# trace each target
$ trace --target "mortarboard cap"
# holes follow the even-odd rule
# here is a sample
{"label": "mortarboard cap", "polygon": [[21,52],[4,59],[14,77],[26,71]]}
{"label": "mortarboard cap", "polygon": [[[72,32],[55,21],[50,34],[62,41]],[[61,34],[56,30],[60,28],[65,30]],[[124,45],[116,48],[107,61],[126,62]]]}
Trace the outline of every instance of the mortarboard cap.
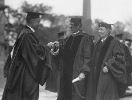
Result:
{"label": "mortarboard cap", "polygon": [[114,36],[118,38],[121,39],[122,39],[122,38],[124,34],[120,33],[122,34],[118,34]]}
{"label": "mortarboard cap", "polygon": [[9,6],[1,4],[0,5],[0,11],[5,10],[7,8],[9,8]]}
{"label": "mortarboard cap", "polygon": [[60,38],[65,35],[65,32],[63,31],[59,32],[58,33],[58,38]]}
{"label": "mortarboard cap", "polygon": [[108,24],[104,22],[102,22],[98,24],[99,27],[103,27],[111,29],[111,25],[114,25],[112,24]]}
{"label": "mortarboard cap", "polygon": [[42,15],[45,15],[41,13],[31,12],[27,12],[27,14],[26,18],[29,19],[27,18],[31,19],[29,18],[33,19],[34,18],[39,18],[41,14]]}
{"label": "mortarboard cap", "polygon": [[13,26],[14,25],[10,23],[6,23],[5,26],[5,27],[12,28]]}
{"label": "mortarboard cap", "polygon": [[92,38],[93,41],[95,37],[93,36],[89,36]]}
{"label": "mortarboard cap", "polygon": [[82,23],[82,21],[83,17],[81,16],[69,16],[70,20],[70,22],[75,23],[73,24],[78,25]]}
{"label": "mortarboard cap", "polygon": [[126,42],[127,40],[130,44],[132,41],[131,39],[130,39],[125,39]]}

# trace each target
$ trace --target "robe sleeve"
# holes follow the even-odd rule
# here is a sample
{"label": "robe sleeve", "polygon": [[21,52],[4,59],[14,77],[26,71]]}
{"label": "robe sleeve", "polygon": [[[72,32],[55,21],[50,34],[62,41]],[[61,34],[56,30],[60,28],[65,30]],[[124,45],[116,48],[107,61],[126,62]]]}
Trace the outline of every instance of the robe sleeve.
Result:
{"label": "robe sleeve", "polygon": [[5,78],[8,76],[10,68],[11,62],[11,55],[9,54],[6,61],[3,69],[3,73]]}
{"label": "robe sleeve", "polygon": [[90,72],[90,65],[93,52],[94,46],[92,39],[88,36],[86,35],[84,38],[83,49],[82,54],[83,62],[83,66],[81,72],[86,73],[86,72]]}
{"label": "robe sleeve", "polygon": [[48,77],[50,69],[50,62],[49,64],[50,60],[48,59],[50,59],[48,47],[40,45],[39,46],[35,40],[36,39],[32,36],[32,32],[31,35],[29,32],[24,38],[22,44],[22,57],[23,57],[25,62],[26,62],[28,68],[31,74],[36,81],[42,85],[44,84]]}
{"label": "robe sleeve", "polygon": [[105,61],[106,66],[109,66],[107,67],[111,70],[110,71],[117,81],[122,83],[126,83],[127,82],[126,75],[125,60],[125,56],[122,45],[121,43],[117,42],[114,47],[112,53],[112,58],[110,59],[106,62]]}

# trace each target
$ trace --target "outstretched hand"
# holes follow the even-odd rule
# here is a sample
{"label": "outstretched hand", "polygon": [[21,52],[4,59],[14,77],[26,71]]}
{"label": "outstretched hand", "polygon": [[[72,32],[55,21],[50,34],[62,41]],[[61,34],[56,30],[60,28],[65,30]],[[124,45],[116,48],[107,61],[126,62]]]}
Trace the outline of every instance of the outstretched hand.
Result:
{"label": "outstretched hand", "polygon": [[54,46],[59,47],[59,43],[60,42],[56,41],[54,42]]}
{"label": "outstretched hand", "polygon": [[50,42],[46,45],[51,48],[54,46],[54,42]]}
{"label": "outstretched hand", "polygon": [[108,69],[106,65],[103,69],[103,72],[106,73],[108,72]]}
{"label": "outstretched hand", "polygon": [[52,48],[55,47],[53,46],[59,47],[59,42],[57,41],[53,42],[50,42],[46,45]]}

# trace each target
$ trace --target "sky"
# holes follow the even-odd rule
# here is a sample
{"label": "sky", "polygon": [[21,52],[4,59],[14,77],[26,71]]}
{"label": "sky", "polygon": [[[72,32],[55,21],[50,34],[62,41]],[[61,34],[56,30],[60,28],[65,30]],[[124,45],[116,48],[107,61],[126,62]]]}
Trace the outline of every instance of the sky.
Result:
{"label": "sky", "polygon": [[[114,23],[118,21],[122,21],[123,22],[128,21],[131,17],[132,19],[132,0],[91,0],[91,14],[92,20],[97,19],[95,18],[101,19],[106,22],[109,23]],[[45,5],[51,6],[53,8],[52,11],[52,12],[57,14],[72,15],[78,15],[82,16],[83,10],[83,0],[25,0],[28,2],[32,4],[38,4],[43,3]],[[21,6],[22,2],[26,1],[24,0],[5,0],[5,4],[10,6],[16,9]]]}

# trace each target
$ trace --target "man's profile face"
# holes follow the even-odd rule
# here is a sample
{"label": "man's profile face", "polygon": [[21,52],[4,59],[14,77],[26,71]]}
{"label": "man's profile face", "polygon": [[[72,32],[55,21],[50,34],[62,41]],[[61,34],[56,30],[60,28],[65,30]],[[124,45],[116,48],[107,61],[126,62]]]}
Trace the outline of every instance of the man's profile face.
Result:
{"label": "man's profile face", "polygon": [[76,25],[72,22],[70,22],[70,28],[72,33],[74,33],[80,30],[80,25]]}
{"label": "man's profile face", "polygon": [[108,29],[104,27],[99,27],[98,34],[99,32],[99,37],[102,38],[104,38],[108,36],[109,34],[109,29]]}
{"label": "man's profile face", "polygon": [[32,19],[32,25],[35,30],[39,30],[38,29],[40,25],[40,18],[34,18],[36,19]]}

